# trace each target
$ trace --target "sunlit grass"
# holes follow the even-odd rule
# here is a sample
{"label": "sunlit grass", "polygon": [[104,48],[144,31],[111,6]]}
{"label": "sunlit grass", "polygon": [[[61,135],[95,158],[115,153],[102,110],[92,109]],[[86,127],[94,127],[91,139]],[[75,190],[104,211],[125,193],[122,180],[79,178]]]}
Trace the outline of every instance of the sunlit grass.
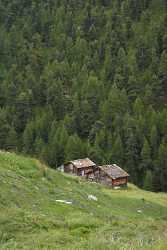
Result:
{"label": "sunlit grass", "polygon": [[[71,250],[78,249],[96,250],[119,249],[157,249],[164,250],[162,242],[167,236],[167,195],[163,193],[157,194],[141,190],[131,184],[124,190],[113,190],[105,188],[99,184],[89,183],[82,179],[55,171],[46,167],[36,160],[13,154],[0,152],[0,180],[1,184],[0,199],[0,249],[10,249],[14,250],[18,249],[56,249],[63,250],[67,249]],[[72,202],[72,204],[62,204],[56,201],[57,199],[67,200]],[[96,196],[98,201],[92,201],[87,198],[89,194]]]}

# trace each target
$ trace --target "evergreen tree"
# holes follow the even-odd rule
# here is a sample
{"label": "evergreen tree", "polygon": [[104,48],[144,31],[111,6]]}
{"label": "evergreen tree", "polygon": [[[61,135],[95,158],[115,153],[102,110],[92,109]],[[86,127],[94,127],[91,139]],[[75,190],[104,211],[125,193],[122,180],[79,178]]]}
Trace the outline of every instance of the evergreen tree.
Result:
{"label": "evergreen tree", "polygon": [[152,189],[153,179],[152,172],[149,170],[147,170],[144,180],[143,187],[145,190],[151,191]]}
{"label": "evergreen tree", "polygon": [[111,89],[108,98],[104,103],[102,107],[102,119],[107,127],[112,129],[112,124],[114,119],[116,115],[123,115],[128,109],[128,101],[127,97],[126,92],[124,89],[121,91],[114,85]]}
{"label": "evergreen tree", "polygon": [[33,154],[32,153],[34,152],[34,144],[35,138],[34,127],[32,122],[31,122],[29,123],[28,123],[24,131],[23,136],[23,149],[25,153]]}
{"label": "evergreen tree", "polygon": [[[141,156],[140,171],[140,179],[141,181],[144,175],[144,173],[145,173],[151,169],[151,152],[149,144],[146,138],[145,137],[144,142],[141,152]],[[141,184],[142,186],[142,181]]]}
{"label": "evergreen tree", "polygon": [[124,161],[124,150],[122,142],[120,136],[118,135],[113,145],[112,150],[111,156],[112,156],[110,160],[111,161],[118,164],[118,165],[122,166]]}
{"label": "evergreen tree", "polygon": [[17,151],[17,147],[18,141],[17,134],[14,128],[12,127],[10,127],[8,134],[6,138],[6,149],[8,150]]}
{"label": "evergreen tree", "polygon": [[167,52],[165,51],[163,51],[161,55],[161,58],[159,68],[159,73],[162,79],[165,80],[167,79],[167,72],[166,74],[167,70],[167,65],[166,67],[167,63]]}
{"label": "evergreen tree", "polygon": [[[7,138],[9,137],[7,136],[11,136],[11,132],[12,132],[9,124],[7,120],[6,114],[5,110],[1,110],[0,108],[0,148],[5,149],[7,149],[9,145],[8,146],[9,142]],[[14,141],[12,142],[11,140],[11,145]],[[11,139],[13,139],[12,137]]]}
{"label": "evergreen tree", "polygon": [[47,150],[48,150],[47,160],[50,165],[54,167],[58,167],[59,166],[63,163],[64,163],[66,157],[65,154],[66,154],[65,151],[66,145],[68,142],[68,134],[64,126],[61,126],[57,128],[55,135],[52,136],[54,137],[48,137],[50,138]]}
{"label": "evergreen tree", "polygon": [[167,184],[166,180],[167,176],[167,143],[164,141],[162,141],[159,147],[157,160],[155,162],[155,174],[154,183],[154,187],[156,191],[167,191]]}
{"label": "evergreen tree", "polygon": [[158,143],[159,139],[158,138],[158,134],[156,126],[154,125],[151,130],[150,135],[150,143],[152,151],[152,155],[153,159],[155,158],[158,150]]}
{"label": "evergreen tree", "polygon": [[138,116],[143,115],[144,111],[144,106],[142,101],[139,97],[137,98],[136,99],[133,106],[133,110],[134,114],[138,117]]}
{"label": "evergreen tree", "polygon": [[42,138],[38,138],[38,136],[35,140],[34,146],[35,150],[35,154],[39,157],[41,158],[45,147],[44,140],[43,142]]}
{"label": "evergreen tree", "polygon": [[66,161],[78,159],[83,158],[85,157],[83,147],[82,141],[80,139],[77,135],[71,135],[68,139],[65,149],[65,157]]}
{"label": "evergreen tree", "polygon": [[150,167],[151,161],[151,152],[149,144],[146,138],[144,141],[143,147],[141,152],[141,156],[143,167],[148,168]]}

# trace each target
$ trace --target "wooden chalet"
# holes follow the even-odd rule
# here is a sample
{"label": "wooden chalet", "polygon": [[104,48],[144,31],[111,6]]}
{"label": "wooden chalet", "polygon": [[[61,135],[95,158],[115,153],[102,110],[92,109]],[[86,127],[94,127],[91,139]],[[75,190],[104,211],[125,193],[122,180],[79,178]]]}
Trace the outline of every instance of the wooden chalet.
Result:
{"label": "wooden chalet", "polygon": [[97,179],[98,177],[99,182],[103,184],[111,187],[126,186],[128,186],[127,185],[129,174],[122,169],[118,166],[115,164],[111,164],[113,165],[109,165],[99,166],[97,173],[96,171],[95,174]]}
{"label": "wooden chalet", "polygon": [[93,171],[94,173],[94,169],[96,166],[96,164],[88,158],[84,158],[86,159],[81,159],[70,161],[65,164],[64,165],[64,172],[74,174],[80,176],[85,176],[87,179],[88,174],[92,173]]}

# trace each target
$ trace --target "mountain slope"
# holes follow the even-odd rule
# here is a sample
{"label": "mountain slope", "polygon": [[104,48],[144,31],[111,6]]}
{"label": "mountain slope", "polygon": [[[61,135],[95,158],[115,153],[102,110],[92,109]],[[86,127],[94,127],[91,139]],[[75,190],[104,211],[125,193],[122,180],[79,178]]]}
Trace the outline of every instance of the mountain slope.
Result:
{"label": "mountain slope", "polygon": [[12,0],[8,1],[0,0],[0,50],[1,54],[0,61],[0,148],[9,151],[21,152],[41,159],[53,168],[58,167],[62,162],[87,156],[99,164],[116,162],[130,173],[131,181],[138,186],[148,190],[167,192],[167,110],[166,106],[167,98],[167,0],[161,0],[75,0],[44,0],[33,1],[21,0]]}
{"label": "mountain slope", "polygon": [[[94,183],[88,183],[80,178],[66,175],[47,168],[38,161],[34,159],[27,158],[10,153],[0,152],[0,180],[1,184],[0,199],[0,249],[86,249],[129,249],[130,245],[134,249],[153,249],[153,246],[158,246],[163,238],[167,236],[167,194],[156,194],[149,192],[143,191],[130,184],[127,190],[111,190]],[[97,197],[97,201],[87,199],[89,195],[93,195]],[[72,204],[61,203],[55,200],[64,200],[72,202]]]}

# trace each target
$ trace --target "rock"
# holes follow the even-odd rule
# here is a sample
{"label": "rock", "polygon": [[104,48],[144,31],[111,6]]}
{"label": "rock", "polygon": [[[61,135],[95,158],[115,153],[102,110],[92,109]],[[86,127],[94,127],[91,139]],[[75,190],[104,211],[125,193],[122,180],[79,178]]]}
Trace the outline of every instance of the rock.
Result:
{"label": "rock", "polygon": [[97,201],[98,200],[96,196],[92,195],[88,195],[88,199],[91,200]]}
{"label": "rock", "polygon": [[72,201],[60,200],[56,200],[56,202],[68,204],[72,204]]}

